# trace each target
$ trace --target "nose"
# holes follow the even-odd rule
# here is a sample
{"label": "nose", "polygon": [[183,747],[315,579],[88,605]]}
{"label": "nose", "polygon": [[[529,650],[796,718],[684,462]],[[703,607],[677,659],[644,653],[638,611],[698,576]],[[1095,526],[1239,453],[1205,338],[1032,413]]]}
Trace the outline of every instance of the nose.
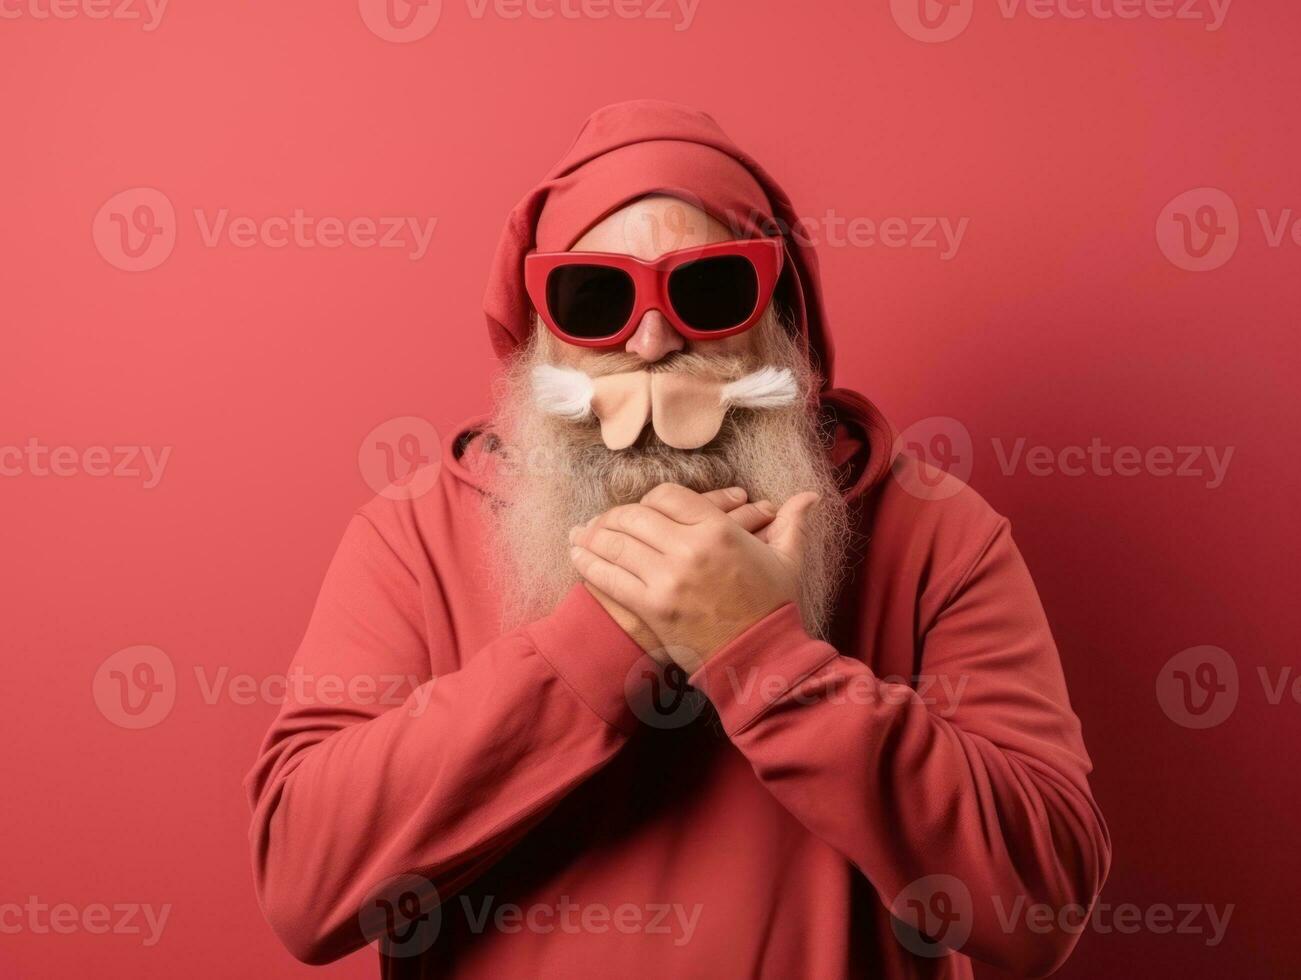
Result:
{"label": "nose", "polygon": [[625,351],[636,355],[647,363],[657,362],[673,352],[683,350],[686,342],[658,310],[649,310],[642,319],[635,332],[625,345]]}

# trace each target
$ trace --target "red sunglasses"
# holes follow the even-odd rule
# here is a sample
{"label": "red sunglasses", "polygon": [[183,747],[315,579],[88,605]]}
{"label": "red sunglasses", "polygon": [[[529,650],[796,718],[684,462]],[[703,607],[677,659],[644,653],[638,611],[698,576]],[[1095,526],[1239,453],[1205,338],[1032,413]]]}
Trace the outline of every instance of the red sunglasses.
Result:
{"label": "red sunglasses", "polygon": [[647,310],[659,310],[680,334],[694,340],[713,340],[747,331],[761,318],[771,298],[783,264],[784,250],[781,238],[756,238],[686,248],[646,261],[625,254],[593,252],[529,253],[525,259],[525,284],[535,309],[553,333],[570,344],[588,347],[608,347],[624,343],[633,334]]}

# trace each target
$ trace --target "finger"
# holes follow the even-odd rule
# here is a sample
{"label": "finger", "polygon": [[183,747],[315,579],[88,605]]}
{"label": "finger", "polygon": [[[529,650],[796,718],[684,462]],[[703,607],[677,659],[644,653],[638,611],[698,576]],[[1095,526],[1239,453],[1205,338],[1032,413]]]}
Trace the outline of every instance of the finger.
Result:
{"label": "finger", "polygon": [[683,532],[683,526],[653,509],[640,504],[628,504],[615,507],[589,522],[588,528],[603,527],[624,533],[636,539],[657,552],[667,553],[672,542],[677,541]]}
{"label": "finger", "polygon": [[571,545],[580,545],[596,555],[630,572],[644,583],[648,583],[664,558],[661,554],[635,538],[621,532],[598,526],[592,528],[580,527],[571,529],[569,538]]}
{"label": "finger", "polygon": [[820,499],[817,493],[809,491],[797,494],[786,501],[779,510],[771,525],[766,530],[765,538],[770,545],[797,565],[802,564],[807,538],[805,524],[810,509]]}
{"label": "finger", "polygon": [[640,605],[646,588],[641,581],[629,572],[599,557],[581,546],[573,546],[570,550],[570,558],[579,574],[587,581],[620,604],[636,614],[636,606]]}
{"label": "finger", "polygon": [[662,483],[646,494],[642,499],[643,504],[656,510],[675,521],[684,524],[699,524],[721,513],[720,509],[703,495],[682,486],[671,483]]}
{"label": "finger", "polygon": [[[787,519],[783,518],[780,522],[777,518],[782,516],[782,510],[788,505],[798,505],[797,509],[802,510],[806,506],[804,502],[797,498],[806,497],[812,495],[814,504],[819,499],[818,495],[811,491],[805,491],[788,499],[782,508],[778,508],[776,516],[770,524],[756,533],[756,537],[768,544],[772,545],[779,535],[783,534]],[[791,512],[787,512],[788,518]]]}
{"label": "finger", "polygon": [[702,494],[705,499],[724,512],[730,512],[745,504],[748,495],[742,487],[728,487],[710,491]]}
{"label": "finger", "polygon": [[[747,493],[742,487],[730,487],[713,490],[701,495],[724,513],[735,512],[746,505]],[[603,514],[596,515],[587,522],[587,527],[606,526],[615,526],[613,521],[605,519],[617,508],[613,508]],[[757,519],[751,512],[746,513],[738,516],[738,522],[748,525]],[[652,529],[656,533],[663,533],[669,531],[667,527],[661,525]],[[757,522],[754,527],[762,527],[764,522]],[[654,545],[654,541],[647,541],[648,544]]]}
{"label": "finger", "polygon": [[777,508],[767,500],[749,504],[744,504],[729,512],[728,517],[747,531],[754,533],[771,524],[777,512]]}

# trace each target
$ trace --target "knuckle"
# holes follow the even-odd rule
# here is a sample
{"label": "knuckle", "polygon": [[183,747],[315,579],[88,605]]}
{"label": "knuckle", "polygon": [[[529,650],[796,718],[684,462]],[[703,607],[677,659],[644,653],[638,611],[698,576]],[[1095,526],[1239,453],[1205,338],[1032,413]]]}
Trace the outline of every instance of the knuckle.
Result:
{"label": "knuckle", "polygon": [[628,505],[624,520],[624,529],[633,534],[638,534],[646,531],[653,512],[643,504]]}
{"label": "knuckle", "polygon": [[670,484],[666,482],[662,482],[654,487],[642,497],[642,503],[653,505],[663,501],[669,492]]}
{"label": "knuckle", "polygon": [[719,550],[729,542],[734,522],[727,518],[712,518],[700,525],[700,540],[703,547],[708,550]]}
{"label": "knuckle", "polygon": [[733,523],[742,522],[749,520],[755,516],[757,512],[755,505],[750,503],[746,503],[730,511],[726,514],[727,519]]}
{"label": "knuckle", "polygon": [[[711,578],[711,564],[708,554],[698,551],[692,554],[688,561],[687,572],[691,580],[698,581],[704,581]],[[689,591],[684,582],[683,592]]]}
{"label": "knuckle", "polygon": [[670,588],[659,591],[651,600],[655,616],[660,622],[671,625],[678,623],[682,615],[682,607],[675,591]]}
{"label": "knuckle", "polygon": [[693,561],[682,573],[671,576],[665,594],[667,599],[675,605],[680,605],[690,597],[694,591],[693,582],[697,579],[696,570],[697,564]]}

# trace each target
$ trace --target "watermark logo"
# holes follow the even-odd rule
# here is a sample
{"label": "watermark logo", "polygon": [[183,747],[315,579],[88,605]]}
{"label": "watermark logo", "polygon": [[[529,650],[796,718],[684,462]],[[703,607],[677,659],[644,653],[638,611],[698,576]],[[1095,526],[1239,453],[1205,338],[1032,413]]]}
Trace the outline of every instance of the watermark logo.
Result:
{"label": "watermark logo", "polygon": [[171,254],[175,245],[177,224],[174,207],[166,195],[153,187],[136,187],[118,193],[105,202],[93,220],[92,231],[94,243],[101,256],[116,268],[130,272],[148,271],[161,265]]}
{"label": "watermark logo", "polygon": [[703,241],[703,236],[706,231],[703,220],[695,221],[686,207],[692,207],[699,211],[707,210],[699,199],[685,190],[675,190],[672,196],[678,200],[671,202],[659,213],[638,209],[627,211],[621,220],[621,232],[626,246],[630,251],[635,244],[648,240],[655,253],[660,255],[686,248],[688,240]]}
{"label": "watermark logo", "polygon": [[1156,682],[1157,699],[1164,713],[1177,724],[1188,729],[1206,729],[1220,725],[1232,714],[1239,698],[1239,678],[1236,663],[1226,651],[1218,647],[1206,645],[1187,649],[1170,658],[1159,673]]}
{"label": "watermark logo", "polygon": [[[224,207],[191,209],[200,245],[208,249],[231,247],[244,250],[260,247],[270,249],[334,250],[346,247],[364,250],[402,251],[410,261],[418,261],[427,256],[438,221],[436,217],[389,215],[311,215],[299,207],[285,213],[256,218]],[[177,242],[178,217],[171,201],[157,189],[141,187],[118,193],[102,206],[91,224],[95,246],[105,260],[123,271],[140,272],[156,269],[170,256]]]}
{"label": "watermark logo", "polygon": [[965,31],[971,22],[974,6],[973,0],[891,0],[891,12],[898,27],[912,39],[926,43],[940,43],[952,40]]}
{"label": "watermark logo", "polygon": [[408,43],[420,40],[429,35],[436,27],[441,16],[442,0],[359,0],[359,10],[364,23],[378,37],[382,40],[394,43]]}
{"label": "watermark logo", "polygon": [[432,424],[420,417],[404,416],[390,419],[373,428],[362,441],[358,451],[358,466],[363,479],[373,492],[389,499],[416,499],[428,493],[437,483],[441,466],[441,437]]}
{"label": "watermark logo", "polygon": [[420,717],[428,707],[433,694],[433,682],[425,683],[419,675],[393,673],[315,674],[296,664],[286,673],[277,673],[259,677],[244,673],[233,674],[228,666],[222,666],[210,674],[203,666],[194,666],[194,676],[204,704],[211,706],[223,701],[242,706],[259,704],[333,707],[394,709],[405,706],[410,717]]}
{"label": "watermark logo", "polygon": [[[625,698],[634,715],[647,726],[660,729],[674,729],[684,727],[696,719],[705,708],[707,700],[704,694],[690,685],[685,671],[672,659],[666,664],[640,657],[625,676]],[[698,659],[694,653],[684,648],[666,648],[665,655],[674,654],[688,662]]]}
{"label": "watermark logo", "polygon": [[92,682],[92,695],[99,710],[108,721],[124,729],[146,729],[161,723],[172,710],[176,698],[177,686],[174,666],[169,656],[157,647],[142,645],[123,649],[107,658],[97,670]]}
{"label": "watermark logo", "polygon": [[1205,272],[1220,268],[1232,258],[1238,247],[1240,236],[1240,223],[1238,209],[1228,194],[1216,188],[1202,187],[1182,193],[1167,204],[1157,220],[1156,236],[1159,248],[1168,260],[1178,268],[1192,272]]}
{"label": "watermark logo", "polygon": [[[974,464],[974,448],[969,430],[958,419],[937,416],[919,420],[902,431],[895,440],[894,453],[897,458],[892,474],[905,491],[921,500],[939,500],[954,496],[969,482]],[[905,457],[914,457],[921,465],[910,464]]]}
{"label": "watermark logo", "polygon": [[[203,704],[210,707],[225,703],[237,706],[292,704],[298,708],[404,710],[413,718],[422,716],[430,705],[436,681],[413,674],[389,673],[313,673],[296,664],[286,672],[259,676],[233,672],[228,665],[213,670],[197,664],[193,668],[193,681]],[[100,665],[92,681],[92,695],[103,716],[119,727],[138,729],[159,726],[170,714],[186,675],[177,676],[170,656],[154,646],[138,646],[119,651]]]}
{"label": "watermark logo", "polygon": [[358,920],[361,931],[368,941],[378,943],[382,954],[389,957],[405,958],[419,955],[427,951],[436,940],[441,926],[441,904],[437,890],[431,881],[418,875],[404,874],[385,880],[369,893],[358,914]]}
{"label": "watermark logo", "polygon": [[[1221,268],[1235,255],[1241,240],[1254,225],[1242,222],[1236,202],[1224,191],[1209,187],[1193,189],[1178,196],[1163,209],[1157,221],[1156,235],[1159,248],[1168,260],[1178,268],[1193,272],[1208,272]],[[1255,213],[1265,247],[1274,251],[1289,245],[1301,247],[1301,221],[1290,206],[1276,209],[1256,208]]]}
{"label": "watermark logo", "polygon": [[[1114,445],[1100,436],[1093,436],[1088,443],[1056,445],[1030,442],[1026,437],[1005,440],[996,436],[980,447],[983,458],[992,458],[1002,476],[1012,478],[1021,476],[1071,478],[1090,477],[1131,479],[1141,477],[1198,481],[1210,492],[1223,487],[1236,452],[1236,446],[1194,445]],[[915,423],[899,434],[893,447],[897,457],[892,474],[905,490],[921,499],[933,500],[954,496],[970,478],[974,467],[975,448],[969,432],[960,421],[949,417],[930,417]]]}
{"label": "watermark logo", "polygon": [[970,936],[974,914],[973,901],[969,890],[959,878],[945,874],[934,874],[914,881],[898,894],[891,906],[892,927],[900,944],[916,955],[929,958],[938,958],[962,947]]}

